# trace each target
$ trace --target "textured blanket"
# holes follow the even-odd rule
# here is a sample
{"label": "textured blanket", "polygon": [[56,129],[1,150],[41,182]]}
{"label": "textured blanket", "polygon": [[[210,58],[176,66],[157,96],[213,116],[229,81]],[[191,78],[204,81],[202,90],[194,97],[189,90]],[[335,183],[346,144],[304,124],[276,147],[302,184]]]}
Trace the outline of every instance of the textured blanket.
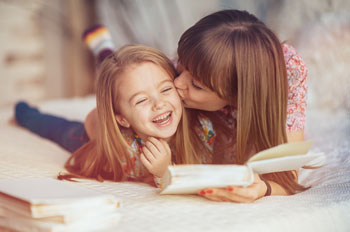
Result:
{"label": "textured blanket", "polygon": [[[308,111],[308,119],[306,133],[306,137],[315,141],[312,150],[325,152],[324,167],[314,170],[300,170],[300,183],[312,186],[308,191],[291,196],[272,196],[263,198],[251,204],[240,204],[209,201],[199,196],[161,196],[158,189],[144,184],[127,182],[121,183],[112,182],[82,181],[77,184],[103,192],[113,194],[119,197],[122,202],[121,211],[122,217],[120,222],[113,231],[237,231],[241,232],[250,231],[293,231],[350,231],[350,147],[349,143],[350,133],[350,112],[326,112],[316,111]],[[55,144],[39,137],[22,128],[11,125],[7,122],[13,115],[13,108],[0,109],[0,179],[9,179],[39,177],[48,177],[55,178],[59,172],[64,170],[63,165],[70,154]],[[80,99],[65,99],[44,102],[38,105],[42,111],[66,117],[70,119],[83,120],[85,116],[95,105],[94,96]]]}

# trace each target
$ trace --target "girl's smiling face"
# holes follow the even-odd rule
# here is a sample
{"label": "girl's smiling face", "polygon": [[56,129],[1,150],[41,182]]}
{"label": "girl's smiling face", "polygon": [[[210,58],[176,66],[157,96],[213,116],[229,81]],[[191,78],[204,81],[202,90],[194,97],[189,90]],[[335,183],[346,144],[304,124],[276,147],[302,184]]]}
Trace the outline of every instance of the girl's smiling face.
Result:
{"label": "girl's smiling face", "polygon": [[116,120],[121,126],[130,127],[144,140],[150,136],[167,140],[175,134],[182,115],[182,106],[180,98],[177,92],[172,79],[166,71],[156,64],[149,62],[133,65],[127,68],[122,75],[116,82],[116,92],[118,97],[117,104],[118,114],[116,114]]}

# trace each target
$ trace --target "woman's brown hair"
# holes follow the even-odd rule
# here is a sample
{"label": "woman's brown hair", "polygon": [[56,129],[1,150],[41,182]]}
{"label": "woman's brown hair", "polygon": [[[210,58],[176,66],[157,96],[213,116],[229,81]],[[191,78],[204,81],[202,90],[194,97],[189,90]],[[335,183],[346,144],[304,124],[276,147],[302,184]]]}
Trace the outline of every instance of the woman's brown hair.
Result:
{"label": "woman's brown hair", "polygon": [[[288,86],[287,73],[281,43],[275,34],[253,15],[245,11],[233,10],[225,10],[214,13],[203,18],[190,28],[181,36],[178,47],[179,62],[192,74],[195,79],[229,102],[231,107],[237,109],[236,131],[233,135],[233,142],[236,149],[235,159],[238,164],[243,164],[256,152],[287,142],[286,128]],[[290,194],[306,189],[297,183],[296,174],[290,171],[263,175],[265,178],[276,182],[285,188]],[[223,155],[214,152],[215,156]]]}
{"label": "woman's brown hair", "polygon": [[[123,135],[123,129],[118,126],[115,116],[118,111],[117,103],[118,101],[118,94],[116,91],[116,79],[123,78],[123,74],[128,67],[146,62],[152,62],[167,72],[170,77],[174,80],[176,73],[173,64],[165,55],[156,49],[140,45],[129,45],[121,48],[115,53],[104,60],[99,69],[98,75],[96,95],[98,120],[98,132],[95,139],[90,141],[75,152],[66,162],[65,167],[71,174],[61,174],[58,179],[71,179],[72,177],[91,178],[100,180],[107,179],[117,181],[127,180],[122,165],[125,160],[128,169],[132,169],[130,157],[130,148]],[[200,163],[203,150],[203,146],[194,133],[189,127],[186,114],[183,115],[175,135],[172,139],[176,153],[173,161],[176,163]]]}

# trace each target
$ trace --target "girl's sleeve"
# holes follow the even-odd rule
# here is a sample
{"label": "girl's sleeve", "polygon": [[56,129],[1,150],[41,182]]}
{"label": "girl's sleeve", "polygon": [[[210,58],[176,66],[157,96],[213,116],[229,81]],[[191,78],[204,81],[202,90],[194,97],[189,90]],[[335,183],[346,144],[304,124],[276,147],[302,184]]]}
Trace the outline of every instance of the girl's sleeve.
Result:
{"label": "girl's sleeve", "polygon": [[304,130],[306,120],[307,100],[307,83],[308,71],[306,67],[302,58],[298,55],[296,51],[292,46],[288,45],[283,45],[283,49],[287,72],[288,82],[289,87],[288,94],[287,117],[287,121],[286,126],[287,132],[292,132],[297,131]]}

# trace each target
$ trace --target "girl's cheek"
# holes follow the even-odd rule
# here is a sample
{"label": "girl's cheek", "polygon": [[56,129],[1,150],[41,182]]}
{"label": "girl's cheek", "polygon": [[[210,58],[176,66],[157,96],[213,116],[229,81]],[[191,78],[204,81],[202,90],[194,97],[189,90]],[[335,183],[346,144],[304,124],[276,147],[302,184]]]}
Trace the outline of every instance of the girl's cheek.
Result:
{"label": "girl's cheek", "polygon": [[181,108],[182,110],[182,100],[179,98],[177,98],[175,102],[175,105],[178,107],[176,108]]}
{"label": "girl's cheek", "polygon": [[139,107],[135,110],[134,115],[139,115],[140,118],[142,115],[146,115],[148,112],[148,108],[145,106],[141,106],[143,107]]}
{"label": "girl's cheek", "polygon": [[172,95],[168,96],[168,100],[173,104],[177,103],[181,104],[181,99],[179,95],[175,90]]}

